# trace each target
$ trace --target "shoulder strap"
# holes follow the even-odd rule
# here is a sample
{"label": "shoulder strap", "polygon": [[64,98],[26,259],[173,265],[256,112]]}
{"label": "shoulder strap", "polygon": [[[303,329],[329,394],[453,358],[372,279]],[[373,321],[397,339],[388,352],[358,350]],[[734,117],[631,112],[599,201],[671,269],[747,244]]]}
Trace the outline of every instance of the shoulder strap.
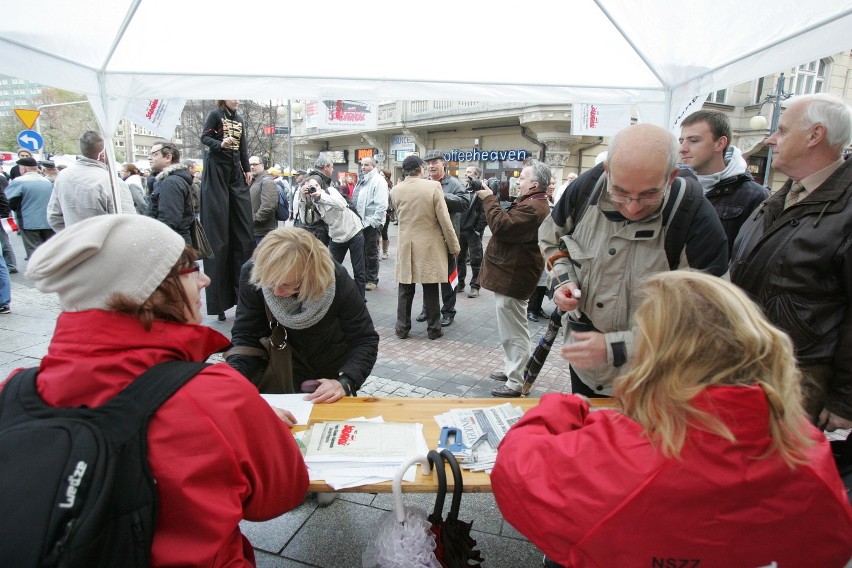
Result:
{"label": "shoulder strap", "polygon": [[571,184],[566,189],[560,201],[565,198],[568,209],[567,214],[572,219],[573,227],[577,226],[584,215],[592,199],[595,189],[598,185],[604,171],[603,164],[599,164],[578,178]]}
{"label": "shoulder strap", "polygon": [[95,420],[108,419],[117,415],[122,417],[121,421],[113,420],[109,421],[110,429],[115,433],[110,437],[119,444],[138,433],[140,424],[146,424],[151,415],[177,391],[209,364],[189,361],[168,361],[151,367],[113,398],[103,405],[91,409],[96,415]]}
{"label": "shoulder strap", "polygon": [[75,407],[54,407],[45,403],[38,394],[36,387],[37,368],[28,368],[11,377],[3,390],[0,399],[0,412],[5,421],[7,412],[11,413],[8,419],[21,414],[29,414],[36,417],[50,417],[88,419],[98,422],[100,427],[106,425],[105,432],[114,441],[119,444],[131,438],[139,431],[140,425],[146,424],[151,415],[179,389],[209,364],[183,361],[169,361],[153,366],[105,404],[95,408]]}
{"label": "shoulder strap", "polygon": [[696,184],[691,184],[686,178],[677,177],[678,185],[677,195],[673,195],[663,212],[663,224],[666,228],[664,247],[671,271],[679,267],[681,253],[686,243],[692,223],[694,217],[701,205],[701,201],[704,197],[703,192]]}
{"label": "shoulder strap", "polygon": [[9,378],[0,391],[0,418],[7,423],[14,418],[27,413],[28,405],[24,404],[25,400],[35,398],[34,404],[36,408],[47,406],[36,393],[35,386],[35,380],[37,373],[37,368],[33,367],[22,370]]}

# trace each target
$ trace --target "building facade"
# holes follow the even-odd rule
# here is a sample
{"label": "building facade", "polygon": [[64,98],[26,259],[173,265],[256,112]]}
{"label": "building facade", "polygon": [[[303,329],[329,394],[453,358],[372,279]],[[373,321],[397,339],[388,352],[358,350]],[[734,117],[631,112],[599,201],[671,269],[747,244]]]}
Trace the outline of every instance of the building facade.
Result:
{"label": "building facade", "polygon": [[[607,149],[609,138],[571,135],[572,105],[419,100],[415,101],[385,101],[378,104],[377,124],[374,130],[358,132],[310,129],[301,113],[293,113],[294,166],[298,168],[308,168],[322,151],[334,159],[337,175],[358,171],[358,161],[365,156],[375,157],[383,169],[390,170],[395,180],[401,178],[401,161],[413,151],[421,155],[436,148],[446,154],[451,174],[458,176],[468,164],[476,164],[483,168],[485,178],[498,178],[512,188],[525,158],[537,158],[549,165],[558,185],[571,172],[579,174],[593,166],[598,155]],[[784,77],[784,92],[796,95],[824,92],[835,94],[852,104],[852,52],[846,51],[711,93],[703,107],[722,111],[729,115],[733,128],[733,144],[742,150],[752,174],[759,183],[766,183],[767,148],[763,142],[770,132],[775,95],[782,73]],[[766,127],[753,130],[749,121],[758,113],[766,117]],[[772,171],[771,188],[778,189],[787,177]]]}

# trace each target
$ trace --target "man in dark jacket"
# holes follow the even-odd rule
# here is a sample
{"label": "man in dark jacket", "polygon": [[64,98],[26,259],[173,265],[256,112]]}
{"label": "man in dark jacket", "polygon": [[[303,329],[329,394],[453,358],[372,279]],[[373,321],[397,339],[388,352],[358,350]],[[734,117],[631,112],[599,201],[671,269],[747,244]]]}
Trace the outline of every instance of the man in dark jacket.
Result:
{"label": "man in dark jacket", "polygon": [[152,171],[156,173],[153,189],[150,197],[151,201],[149,216],[164,223],[183,237],[187,244],[191,244],[190,227],[195,218],[192,203],[192,193],[191,186],[193,179],[186,167],[180,164],[180,153],[176,146],[170,142],[158,142],[153,145],[149,158]]}
{"label": "man in dark jacket", "polygon": [[250,156],[249,161],[252,177],[252,181],[249,187],[253,218],[254,236],[256,244],[260,242],[264,236],[277,227],[278,222],[274,214],[278,203],[278,187],[272,176],[266,171],[263,159],[258,156]]}
{"label": "man in dark jacket", "polygon": [[476,195],[482,201],[488,225],[492,234],[486,250],[480,275],[480,284],[495,293],[497,326],[503,348],[506,383],[492,390],[491,394],[496,397],[520,397],[523,384],[523,371],[530,356],[530,335],[526,320],[527,300],[535,288],[545,264],[538,247],[538,228],[551,211],[545,191],[550,182],[551,175],[548,167],[539,161],[523,168],[518,181],[521,194],[507,210],[501,208],[498,199],[489,188],[480,189]]}
{"label": "man in dark jacket", "polygon": [[482,171],[480,167],[475,165],[469,165],[465,171],[465,177],[468,182],[467,190],[471,196],[471,203],[467,210],[461,215],[460,228],[460,239],[461,251],[458,257],[458,276],[459,282],[456,288],[456,293],[462,293],[465,287],[465,281],[467,274],[467,263],[470,262],[471,269],[470,290],[467,297],[472,298],[478,297],[480,288],[479,277],[483,257],[482,240],[482,234],[486,226],[486,221],[482,201],[476,197],[475,192],[483,187],[480,181]]}
{"label": "man in dark jacket", "polygon": [[782,115],[777,130],[766,142],[773,150],[773,167],[791,178],[752,215],[742,227],[734,246],[731,264],[731,280],[744,289],[760,305],[771,322],[791,336],[802,375],[805,407],[814,422],[830,430],[852,427],[852,272],[852,163],[842,157],[843,148],[852,141],[852,108],[837,97],[820,94],[797,97]]}
{"label": "man in dark jacket", "polygon": [[747,165],[739,149],[730,145],[732,133],[730,123],[726,115],[718,111],[700,110],[689,115],[682,121],[679,151],[681,162],[692,168],[703,188],[707,198],[715,208],[725,230],[730,251],[740,228],[753,210],[769,196],[768,190],[755,182],[747,170]]}

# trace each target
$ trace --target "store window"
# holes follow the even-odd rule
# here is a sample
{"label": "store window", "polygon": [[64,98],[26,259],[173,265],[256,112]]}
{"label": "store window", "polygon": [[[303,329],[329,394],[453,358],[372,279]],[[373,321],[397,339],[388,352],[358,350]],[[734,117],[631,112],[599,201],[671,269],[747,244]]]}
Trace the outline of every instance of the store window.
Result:
{"label": "store window", "polygon": [[828,66],[828,59],[823,59],[800,65],[793,70],[791,82],[791,91],[796,95],[814,94],[824,92]]}

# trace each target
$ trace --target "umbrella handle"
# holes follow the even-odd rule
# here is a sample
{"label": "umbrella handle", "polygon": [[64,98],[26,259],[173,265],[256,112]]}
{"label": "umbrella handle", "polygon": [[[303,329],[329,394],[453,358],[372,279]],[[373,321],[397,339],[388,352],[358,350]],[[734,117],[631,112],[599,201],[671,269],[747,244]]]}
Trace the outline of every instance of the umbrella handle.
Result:
{"label": "umbrella handle", "polygon": [[436,501],[432,513],[427,519],[434,525],[437,525],[442,521],[443,511],[447,489],[447,483],[444,463],[441,454],[435,450],[431,450],[426,457],[436,473],[438,481],[438,490],[436,494]]}
{"label": "umbrella handle", "polygon": [[396,518],[401,525],[405,519],[404,505],[402,499],[402,478],[410,467],[418,463],[422,466],[423,475],[428,475],[430,472],[430,463],[426,456],[413,456],[401,465],[396,472],[394,477],[392,486]]}
{"label": "umbrella handle", "polygon": [[450,466],[453,476],[454,487],[451,508],[446,520],[457,520],[463,491],[463,487],[462,472],[457,460],[453,454],[447,450],[442,450],[441,456]]}

